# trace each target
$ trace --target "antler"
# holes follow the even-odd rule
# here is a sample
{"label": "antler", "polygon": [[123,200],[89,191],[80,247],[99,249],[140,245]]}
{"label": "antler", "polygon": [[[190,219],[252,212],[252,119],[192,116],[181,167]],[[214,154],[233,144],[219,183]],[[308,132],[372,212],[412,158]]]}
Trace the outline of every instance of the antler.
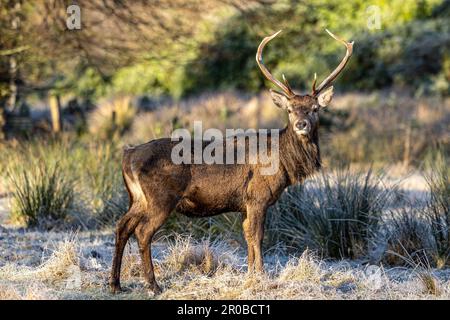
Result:
{"label": "antler", "polygon": [[283,76],[284,84],[275,78],[265,66],[263,63],[262,56],[262,52],[264,48],[267,43],[278,35],[282,30],[280,30],[271,36],[265,37],[262,41],[258,47],[258,49],[256,55],[256,61],[259,67],[266,78],[281,89],[286,93],[288,97],[294,96],[295,94],[283,74]]}
{"label": "antler", "polygon": [[332,37],[336,40],[344,44],[347,50],[345,56],[341,62],[331,74],[324,80],[323,80],[317,88],[315,87],[316,81],[316,75],[313,83],[312,90],[312,95],[316,95],[319,93],[333,81],[341,72],[343,70],[352,54],[354,41],[353,43],[353,41],[349,43],[344,40],[339,38],[328,30],[326,28],[326,32]]}

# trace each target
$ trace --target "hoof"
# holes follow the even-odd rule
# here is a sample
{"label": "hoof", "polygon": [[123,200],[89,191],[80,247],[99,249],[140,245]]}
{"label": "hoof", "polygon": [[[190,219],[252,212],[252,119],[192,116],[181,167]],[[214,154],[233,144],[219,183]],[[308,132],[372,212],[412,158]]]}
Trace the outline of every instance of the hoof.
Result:
{"label": "hoof", "polygon": [[131,289],[124,287],[119,286],[121,285],[115,285],[111,284],[110,286],[110,290],[112,294],[128,293],[131,292]]}
{"label": "hoof", "polygon": [[150,290],[155,295],[159,295],[162,291],[158,284],[155,282],[156,283],[148,284],[147,286],[148,290]]}

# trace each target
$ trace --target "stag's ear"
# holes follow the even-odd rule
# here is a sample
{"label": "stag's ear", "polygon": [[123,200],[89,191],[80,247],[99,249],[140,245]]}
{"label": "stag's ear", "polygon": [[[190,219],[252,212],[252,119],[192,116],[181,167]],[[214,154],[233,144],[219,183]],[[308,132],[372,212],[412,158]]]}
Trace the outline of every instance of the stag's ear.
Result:
{"label": "stag's ear", "polygon": [[333,95],[333,86],[330,86],[321,93],[319,94],[318,98],[318,102],[321,107],[325,107],[331,102]]}
{"label": "stag's ear", "polygon": [[283,94],[274,90],[270,89],[270,91],[274,104],[280,108],[287,110],[288,110],[289,106],[289,101],[287,97]]}

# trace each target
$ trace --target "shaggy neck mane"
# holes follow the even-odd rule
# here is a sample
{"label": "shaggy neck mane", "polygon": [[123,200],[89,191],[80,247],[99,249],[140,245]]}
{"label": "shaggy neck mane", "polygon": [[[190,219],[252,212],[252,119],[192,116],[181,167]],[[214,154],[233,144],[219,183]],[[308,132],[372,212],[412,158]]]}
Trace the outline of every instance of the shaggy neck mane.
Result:
{"label": "shaggy neck mane", "polygon": [[289,179],[290,184],[301,182],[307,177],[311,175],[321,167],[321,162],[317,129],[312,133],[310,139],[300,139],[293,129],[290,124],[280,131],[280,161]]}

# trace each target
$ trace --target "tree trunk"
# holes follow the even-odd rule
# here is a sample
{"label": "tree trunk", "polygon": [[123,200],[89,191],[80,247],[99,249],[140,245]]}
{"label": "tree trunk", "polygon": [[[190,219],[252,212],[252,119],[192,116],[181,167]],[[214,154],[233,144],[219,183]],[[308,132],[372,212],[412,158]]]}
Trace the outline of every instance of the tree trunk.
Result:
{"label": "tree trunk", "polygon": [[58,133],[62,131],[61,105],[59,95],[50,96],[50,108],[52,124],[52,129],[53,133]]}
{"label": "tree trunk", "polygon": [[0,141],[5,139],[5,134],[3,129],[6,123],[5,114],[4,110],[0,105]]}
{"label": "tree trunk", "polygon": [[15,109],[17,98],[17,86],[16,82],[17,72],[17,61],[15,56],[11,55],[9,59],[9,96],[7,102],[7,109],[11,111]]}
{"label": "tree trunk", "polygon": [[[16,53],[10,54],[9,61],[9,96],[6,105],[8,110],[13,111],[16,106],[18,89],[16,84],[18,68],[17,62]],[[21,1],[19,1],[14,4],[13,16],[11,20],[11,30],[18,30],[20,26],[21,19],[19,14],[21,10]],[[14,40],[14,48],[17,44]]]}

